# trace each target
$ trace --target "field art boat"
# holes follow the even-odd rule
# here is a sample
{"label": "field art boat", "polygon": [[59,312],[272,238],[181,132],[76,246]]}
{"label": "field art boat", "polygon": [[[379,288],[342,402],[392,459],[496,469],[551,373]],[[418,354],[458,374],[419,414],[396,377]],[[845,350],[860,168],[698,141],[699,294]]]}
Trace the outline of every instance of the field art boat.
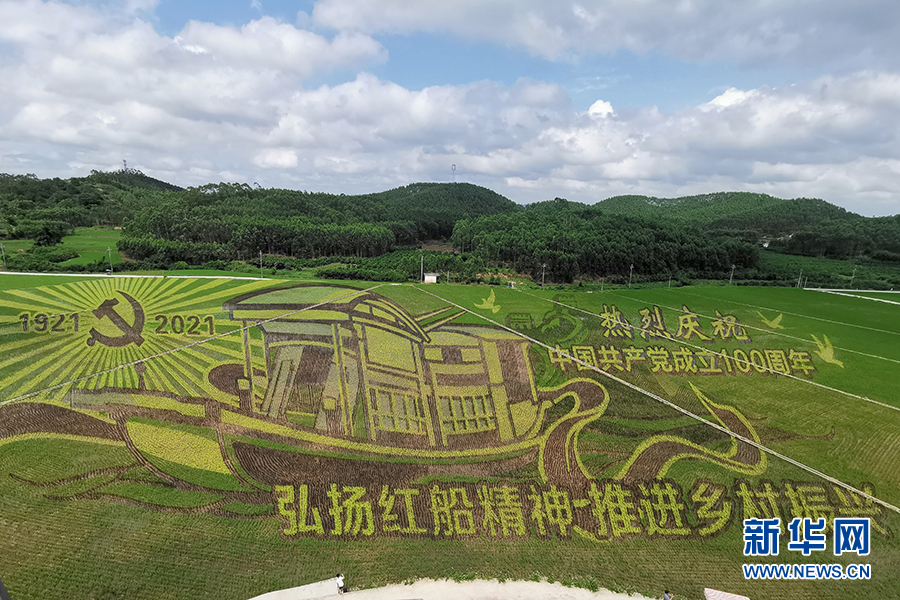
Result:
{"label": "field art boat", "polygon": [[[244,363],[219,364],[207,372],[208,382],[230,400],[181,397],[157,391],[112,388],[71,390],[71,406],[106,411],[146,466],[186,481],[226,489],[234,484],[184,467],[233,476],[248,485],[267,486],[294,480],[313,482],[340,473],[340,480],[408,480],[432,474],[494,476],[536,460],[543,479],[558,483],[581,482],[587,478],[577,454],[577,431],[604,413],[609,397],[603,386],[591,379],[575,378],[556,388],[541,388],[535,384],[529,353],[530,341],[497,327],[452,323],[465,312],[451,306],[414,317],[398,304],[378,294],[342,286],[306,285],[248,293],[226,302],[223,307],[242,326]],[[545,422],[548,409],[564,398],[574,398],[573,408],[552,423]],[[184,435],[192,435],[193,458],[185,458]],[[260,330],[262,339],[254,339],[252,329]]]}
{"label": "field art boat", "polygon": [[[606,412],[610,397],[597,380],[576,376],[553,388],[536,384],[531,358],[535,354],[530,340],[504,328],[462,322],[466,311],[450,305],[414,316],[397,303],[381,295],[356,288],[331,285],[301,285],[247,293],[224,303],[235,331],[210,338],[219,344],[207,350],[204,341],[181,347],[169,362],[154,362],[152,356],[123,366],[134,371],[137,387],[110,387],[104,379],[84,378],[68,389],[66,407],[46,402],[21,402],[4,407],[0,439],[40,431],[126,446],[135,462],[115,468],[121,481],[99,472],[96,489],[75,496],[91,498],[106,494],[143,505],[178,511],[201,510],[233,516],[261,515],[271,510],[271,492],[278,486],[298,484],[324,489],[339,482],[345,486],[422,483],[437,477],[538,479],[545,484],[581,487],[593,479],[578,453],[579,432]],[[765,459],[757,447],[741,440],[760,438],[742,415],[729,406],[714,404],[694,387],[698,399],[721,424],[737,434],[728,450],[714,450],[673,435],[655,435],[642,442],[616,476],[626,482],[659,478],[673,461],[685,458],[704,460],[752,476],[765,470]],[[183,379],[182,389],[203,391],[194,395],[178,394],[157,382]],[[149,470],[155,478],[131,480],[126,477],[136,466]],[[167,366],[179,366],[179,372],[157,377]]]}

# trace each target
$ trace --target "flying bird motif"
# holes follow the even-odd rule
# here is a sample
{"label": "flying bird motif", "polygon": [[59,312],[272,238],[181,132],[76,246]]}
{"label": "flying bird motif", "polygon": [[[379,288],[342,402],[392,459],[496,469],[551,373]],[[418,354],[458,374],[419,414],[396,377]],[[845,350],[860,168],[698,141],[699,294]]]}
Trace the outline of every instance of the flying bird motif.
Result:
{"label": "flying bird motif", "polygon": [[834,349],[832,344],[827,336],[823,334],[824,343],[818,339],[815,335],[812,335],[813,340],[817,343],[818,348],[815,352],[821,359],[827,363],[834,364],[842,368],[843,368],[843,363],[834,357]]}
{"label": "flying bird motif", "polygon": [[765,318],[758,310],[757,313],[760,317],[763,323],[768,327],[772,329],[784,329],[784,327],[779,324],[784,314],[780,314],[772,320]]}
{"label": "flying bird motif", "polygon": [[497,313],[501,308],[499,305],[495,305],[495,291],[491,290],[490,294],[487,298],[483,299],[482,304],[475,304],[475,307],[488,310],[492,310],[493,313]]}

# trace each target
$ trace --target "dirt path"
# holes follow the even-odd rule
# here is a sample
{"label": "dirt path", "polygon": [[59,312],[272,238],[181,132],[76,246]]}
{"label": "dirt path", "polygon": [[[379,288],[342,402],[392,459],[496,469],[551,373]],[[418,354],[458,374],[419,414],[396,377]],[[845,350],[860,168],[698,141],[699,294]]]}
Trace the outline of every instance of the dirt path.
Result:
{"label": "dirt path", "polygon": [[[595,592],[579,588],[569,588],[557,583],[522,581],[508,581],[501,583],[496,580],[479,580],[463,582],[423,579],[409,585],[399,584],[373,589],[352,591],[340,597],[336,592],[325,596],[311,596],[307,594],[320,592],[323,587],[316,584],[265,594],[252,600],[311,600],[315,598],[334,600],[531,600],[653,600],[638,594],[631,595],[602,590]],[[352,590],[352,581],[346,581],[350,585]]]}

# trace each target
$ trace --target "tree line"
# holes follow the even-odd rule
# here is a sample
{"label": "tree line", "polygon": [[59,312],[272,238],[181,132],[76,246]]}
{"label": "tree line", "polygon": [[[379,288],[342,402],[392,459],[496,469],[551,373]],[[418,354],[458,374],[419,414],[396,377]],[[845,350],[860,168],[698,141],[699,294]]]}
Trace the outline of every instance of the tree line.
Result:
{"label": "tree line", "polygon": [[[338,256],[341,267],[327,267],[335,277],[379,273],[384,277],[418,277],[417,268],[401,250],[429,239],[450,239],[459,254],[440,267],[466,281],[498,265],[554,281],[649,274],[693,277],[716,276],[732,268],[757,272],[759,248],[764,241],[772,250],[790,254],[900,262],[900,216],[869,219],[814,198],[781,199],[763,194],[732,192],[669,199],[622,195],[589,205],[558,199],[523,207],[488,189],[467,183],[416,183],[379,193],[355,195],[262,188],[255,184],[220,183],[182,189],[129,168],[72,179],[39,179],[33,175],[0,175],[0,239],[32,239],[37,246],[52,247],[76,227],[99,225],[123,228],[118,247],[135,265],[153,270],[177,263],[200,266],[209,263],[257,262],[260,254],[299,261]],[[44,268],[63,256],[59,253],[36,253],[31,262]]]}
{"label": "tree line", "polygon": [[300,258],[323,256],[345,256],[370,257],[382,255],[396,247],[414,244],[421,240],[448,237],[460,218],[519,210],[518,205],[487,189],[468,184],[414,184],[383,193],[352,196],[274,189],[255,188],[246,184],[215,184],[188,189],[142,207],[125,228],[119,248],[133,258],[168,260],[173,256],[191,263],[215,255],[215,259],[250,259],[260,252]]}
{"label": "tree line", "polygon": [[618,215],[639,217],[666,223],[674,222],[717,231],[722,234],[758,243],[766,242],[771,250],[789,254],[835,258],[864,258],[880,261],[900,261],[900,216],[867,218],[819,199],[803,198],[783,199],[764,194],[745,192],[723,192],[719,193],[667,199],[633,195],[613,197],[596,204],[600,209]]}
{"label": "tree line", "polygon": [[770,247],[783,253],[834,258],[851,258],[868,257],[876,260],[900,262],[900,215],[885,217],[822,222],[786,238],[774,240]]}
{"label": "tree line", "polygon": [[758,248],[754,244],[729,237],[713,235],[701,229],[675,224],[666,225],[642,218],[610,214],[600,208],[558,199],[530,205],[526,210],[509,214],[479,217],[458,222],[451,240],[456,249],[471,253],[489,263],[503,263],[518,271],[531,273],[533,278],[544,277],[551,281],[570,282],[577,278],[594,278],[612,275],[626,276],[634,272],[660,274],[717,274],[730,269],[732,265],[742,268],[756,267],[758,260]]}

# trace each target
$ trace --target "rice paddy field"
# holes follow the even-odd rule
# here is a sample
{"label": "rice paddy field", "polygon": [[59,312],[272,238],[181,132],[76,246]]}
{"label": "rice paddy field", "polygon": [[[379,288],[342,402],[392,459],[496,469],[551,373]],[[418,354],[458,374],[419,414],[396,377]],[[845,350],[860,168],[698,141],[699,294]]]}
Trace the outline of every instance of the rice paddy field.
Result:
{"label": "rice paddy field", "polygon": [[[13,598],[246,598],[344,573],[353,588],[421,578],[551,579],[569,585],[659,595],[666,587],[682,598],[702,598],[705,586],[758,598],[900,598],[900,459],[900,306],[868,299],[793,288],[695,287],[582,292],[473,286],[182,278],[76,278],[0,275],[0,540],[0,577]],[[836,578],[747,579],[746,565],[811,565],[809,573],[836,573]],[[779,530],[762,540],[744,521],[777,519]],[[868,518],[869,552],[843,527]],[[805,536],[787,526],[796,519],[812,519]],[[844,578],[859,564],[868,577]],[[839,553],[832,542],[846,536]]]}
{"label": "rice paddy field", "polygon": [[[74,265],[88,265],[102,259],[107,262],[111,258],[113,265],[123,262],[120,254],[115,243],[121,238],[121,231],[112,229],[79,227],[75,229],[74,234],[62,237],[60,248],[78,252],[78,256],[62,263],[63,266]],[[7,240],[3,242],[5,251],[11,254],[30,251],[34,245],[31,240],[18,239],[20,240]]]}
{"label": "rice paddy field", "polygon": [[79,264],[86,265],[95,262],[99,259],[111,259],[114,265],[122,262],[121,254],[118,252],[116,244],[121,237],[121,231],[92,228],[76,228],[75,233],[62,239],[62,247],[71,248],[79,252],[79,256],[63,263],[63,265]]}

